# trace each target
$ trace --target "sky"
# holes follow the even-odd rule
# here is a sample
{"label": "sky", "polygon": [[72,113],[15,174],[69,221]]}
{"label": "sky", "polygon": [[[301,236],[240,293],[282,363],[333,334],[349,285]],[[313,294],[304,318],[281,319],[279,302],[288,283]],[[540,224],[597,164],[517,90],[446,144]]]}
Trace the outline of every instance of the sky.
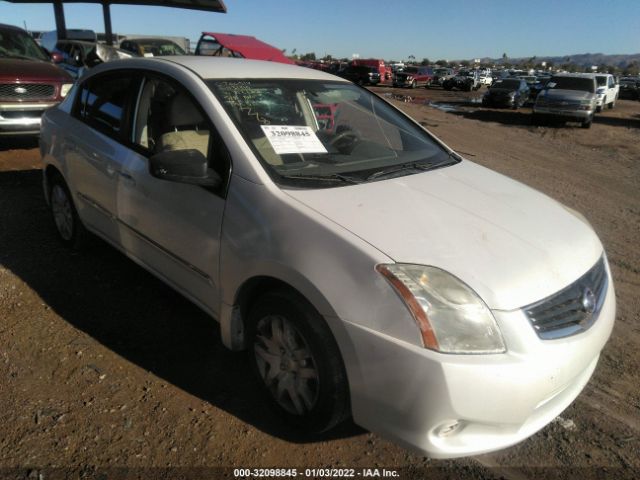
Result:
{"label": "sky", "polygon": [[[118,5],[111,6],[113,31],[119,33],[165,35],[187,37],[194,43],[203,31],[252,35],[291,54],[295,48],[297,54],[313,52],[319,57],[329,54],[336,57],[382,58],[386,60],[405,60],[412,56],[419,60],[457,60],[487,57],[498,58],[505,53],[511,58],[542,56],[563,56],[582,53],[626,54],[640,53],[640,0],[368,0],[224,0],[228,13],[222,14],[168,8]],[[0,0],[0,22],[24,27],[25,22],[29,30],[53,30],[55,26],[52,4],[14,4]],[[104,32],[101,6],[95,4],[64,4],[67,28],[86,28]]]}

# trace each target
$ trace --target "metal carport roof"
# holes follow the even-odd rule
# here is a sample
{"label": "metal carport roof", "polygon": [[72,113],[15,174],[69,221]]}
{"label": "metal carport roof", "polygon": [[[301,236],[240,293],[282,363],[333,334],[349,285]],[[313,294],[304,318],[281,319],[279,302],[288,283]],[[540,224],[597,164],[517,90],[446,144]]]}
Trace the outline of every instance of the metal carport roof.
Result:
{"label": "metal carport roof", "polygon": [[94,3],[101,4],[103,7],[106,40],[108,45],[112,45],[112,31],[111,22],[110,5],[115,4],[154,6],[158,6],[188,9],[222,13],[226,13],[227,10],[223,0],[172,0],[166,1],[144,0],[63,0],[54,0],[50,2],[39,0],[5,0],[14,3],[53,3],[58,38],[66,38],[66,27],[64,15],[63,3]]}

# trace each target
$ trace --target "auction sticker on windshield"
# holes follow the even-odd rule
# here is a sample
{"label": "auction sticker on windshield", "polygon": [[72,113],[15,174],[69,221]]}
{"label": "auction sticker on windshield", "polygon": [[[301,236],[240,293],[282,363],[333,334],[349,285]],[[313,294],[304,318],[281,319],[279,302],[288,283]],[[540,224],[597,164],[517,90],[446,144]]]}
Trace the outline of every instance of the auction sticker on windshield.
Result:
{"label": "auction sticker on windshield", "polygon": [[313,131],[309,126],[262,125],[261,125],[261,127],[274,150],[278,154],[305,153],[327,153],[327,151]]}

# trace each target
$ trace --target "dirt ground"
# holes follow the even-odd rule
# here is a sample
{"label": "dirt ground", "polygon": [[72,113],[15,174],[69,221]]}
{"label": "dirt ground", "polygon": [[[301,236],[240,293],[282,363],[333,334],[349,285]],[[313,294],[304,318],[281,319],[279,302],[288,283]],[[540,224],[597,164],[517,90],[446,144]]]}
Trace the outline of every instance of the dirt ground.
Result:
{"label": "dirt ground", "polygon": [[429,130],[467,158],[519,180],[583,213],[599,234],[611,263],[618,302],[617,323],[592,380],[576,401],[560,417],[529,440],[501,452],[460,460],[436,461],[411,453],[349,423],[321,438],[304,437],[287,430],[272,419],[257,395],[245,355],[226,351],[220,342],[216,323],[176,293],[110,247],[98,241],[81,253],[70,253],[58,244],[41,192],[37,141],[0,139],[0,478],[233,478],[233,468],[290,467],[298,469],[328,467],[395,469],[400,478],[508,478],[517,480],[539,478],[640,478],[640,161],[640,102],[619,101],[615,109],[598,114],[591,129],[530,126],[530,108],[512,110],[482,109],[476,102],[484,91],[467,93],[423,89],[403,90],[381,87],[371,89],[391,99]]}

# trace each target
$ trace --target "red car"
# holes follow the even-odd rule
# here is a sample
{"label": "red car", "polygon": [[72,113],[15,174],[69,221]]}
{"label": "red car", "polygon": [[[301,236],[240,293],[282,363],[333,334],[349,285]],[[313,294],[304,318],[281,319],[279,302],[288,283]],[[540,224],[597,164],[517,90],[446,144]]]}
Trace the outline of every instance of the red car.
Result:
{"label": "red car", "polygon": [[44,110],[61,102],[73,85],[73,80],[69,74],[52,63],[48,56],[26,31],[13,26],[0,24],[0,135],[39,134],[41,117]]}
{"label": "red car", "polygon": [[252,36],[244,35],[230,34],[207,32],[203,32],[196,47],[195,55],[221,56],[245,58],[250,59],[271,61],[289,64],[295,64],[295,62],[285,56],[282,51]]}

